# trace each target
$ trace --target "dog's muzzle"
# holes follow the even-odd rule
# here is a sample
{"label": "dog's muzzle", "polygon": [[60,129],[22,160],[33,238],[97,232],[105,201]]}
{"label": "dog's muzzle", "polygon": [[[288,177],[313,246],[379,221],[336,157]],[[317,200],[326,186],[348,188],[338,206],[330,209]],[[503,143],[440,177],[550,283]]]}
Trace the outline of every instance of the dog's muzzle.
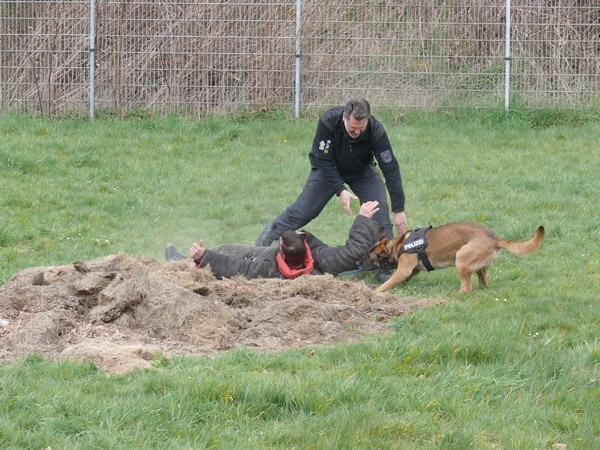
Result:
{"label": "dog's muzzle", "polygon": [[369,252],[360,262],[359,260],[358,266],[363,270],[384,269],[388,269],[395,268],[397,265],[390,261],[389,258],[374,254],[373,255]]}

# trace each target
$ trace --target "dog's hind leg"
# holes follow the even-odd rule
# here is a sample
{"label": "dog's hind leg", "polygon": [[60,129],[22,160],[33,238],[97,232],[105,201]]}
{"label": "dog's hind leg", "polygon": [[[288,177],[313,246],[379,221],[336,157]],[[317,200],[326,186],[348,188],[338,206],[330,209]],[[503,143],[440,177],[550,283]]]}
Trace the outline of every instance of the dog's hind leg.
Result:
{"label": "dog's hind leg", "polygon": [[487,286],[487,274],[486,269],[494,260],[497,254],[496,248],[490,246],[488,241],[478,241],[474,240],[463,246],[457,253],[455,263],[456,268],[461,281],[461,292],[469,292],[473,289],[471,280],[473,272],[477,273],[478,279],[481,286]]}
{"label": "dog's hind leg", "polygon": [[472,284],[471,280],[473,272],[466,266],[461,265],[457,262],[456,268],[461,281],[461,285],[460,292],[468,292],[472,291]]}
{"label": "dog's hind leg", "polygon": [[488,286],[487,268],[484,267],[476,272],[478,277],[479,285],[484,288]]}
{"label": "dog's hind leg", "polygon": [[464,246],[457,252],[456,257],[455,264],[458,275],[461,281],[461,285],[460,292],[470,292],[472,289],[472,284],[471,280],[474,269],[472,266],[474,259],[475,253],[474,249],[467,245]]}

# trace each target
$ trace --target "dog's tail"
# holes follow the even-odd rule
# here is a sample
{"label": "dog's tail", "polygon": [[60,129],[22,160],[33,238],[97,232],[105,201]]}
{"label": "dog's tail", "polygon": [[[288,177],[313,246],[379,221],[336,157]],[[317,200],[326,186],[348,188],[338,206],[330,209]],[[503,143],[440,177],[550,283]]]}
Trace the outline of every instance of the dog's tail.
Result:
{"label": "dog's tail", "polygon": [[505,249],[512,253],[520,256],[524,256],[529,254],[538,250],[542,243],[545,235],[545,231],[543,226],[539,226],[532,238],[526,241],[522,242],[512,241],[508,240],[498,239],[496,243],[496,247],[500,249]]}

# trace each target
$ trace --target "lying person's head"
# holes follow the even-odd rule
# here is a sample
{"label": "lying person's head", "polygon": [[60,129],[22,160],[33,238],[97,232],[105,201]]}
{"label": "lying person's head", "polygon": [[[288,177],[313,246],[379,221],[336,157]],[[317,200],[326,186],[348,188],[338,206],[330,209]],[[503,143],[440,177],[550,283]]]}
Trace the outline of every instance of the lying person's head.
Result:
{"label": "lying person's head", "polygon": [[298,233],[294,231],[286,231],[281,235],[279,248],[288,266],[293,269],[298,269],[304,267],[306,256],[306,247],[305,245],[306,233]]}

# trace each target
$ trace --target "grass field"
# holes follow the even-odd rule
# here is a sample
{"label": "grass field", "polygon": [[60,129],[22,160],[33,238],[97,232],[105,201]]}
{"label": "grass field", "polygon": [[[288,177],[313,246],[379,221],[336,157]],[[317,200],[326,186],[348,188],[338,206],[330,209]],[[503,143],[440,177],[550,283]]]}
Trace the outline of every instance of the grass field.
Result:
{"label": "grass field", "polygon": [[[453,268],[420,275],[394,290],[398,296],[417,295],[447,299],[444,305],[398,317],[390,334],[366,336],[362,344],[319,347],[268,355],[241,349],[213,358],[161,358],[153,370],[136,370],[125,375],[106,375],[90,364],[49,360],[34,354],[25,360],[0,366],[0,449],[85,449],[312,448],[585,449],[600,448],[600,307],[599,302],[600,234],[599,230],[600,118],[597,113],[479,112],[425,115],[385,112],[381,115],[400,163],[406,192],[408,227],[462,220],[485,223],[506,239],[527,239],[541,223],[546,229],[546,240],[540,251],[524,259],[503,252],[490,271],[490,288],[459,295],[459,282]],[[193,122],[179,117],[87,120],[0,117],[0,284],[25,267],[66,264],[120,252],[161,258],[166,241],[184,248],[199,238],[209,247],[223,243],[252,243],[266,221],[278,214],[300,191],[309,169],[307,156],[316,124],[314,119],[294,120],[279,116],[241,115]],[[342,242],[352,221],[334,199],[308,229],[332,245]]]}

